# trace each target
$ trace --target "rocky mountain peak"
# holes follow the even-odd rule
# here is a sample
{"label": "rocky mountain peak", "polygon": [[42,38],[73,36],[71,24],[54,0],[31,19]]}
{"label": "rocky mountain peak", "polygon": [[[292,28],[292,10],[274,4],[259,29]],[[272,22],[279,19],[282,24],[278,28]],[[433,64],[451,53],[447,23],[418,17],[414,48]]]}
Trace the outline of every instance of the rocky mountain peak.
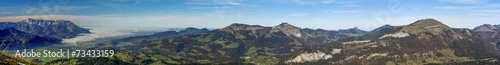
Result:
{"label": "rocky mountain peak", "polygon": [[349,28],[352,29],[360,29],[357,27],[353,27],[355,28]]}
{"label": "rocky mountain peak", "polygon": [[499,42],[500,40],[499,41],[500,37],[500,25],[495,25],[487,24],[483,24],[485,25],[481,25],[474,28],[473,31],[474,32],[478,34],[480,38],[481,38],[489,42],[495,43],[493,42]]}
{"label": "rocky mountain peak", "polygon": [[297,31],[297,32],[301,30],[301,28],[294,26],[285,22],[284,22],[280,24],[279,25],[274,27],[274,29],[277,29],[283,31]]}
{"label": "rocky mountain peak", "polygon": [[287,22],[283,22],[279,25],[277,26],[294,26],[292,25],[287,23]]}
{"label": "rocky mountain peak", "polygon": [[280,24],[280,25],[273,27],[274,28],[270,31],[273,32],[282,31],[284,33],[288,36],[294,37],[307,39],[307,38],[309,34],[308,34],[303,31],[302,30],[301,28],[294,26],[285,22],[283,23]]}
{"label": "rocky mountain peak", "polygon": [[474,28],[473,31],[478,31],[491,32],[496,31],[493,29],[497,29],[500,28],[500,25],[494,25],[488,24],[484,24],[480,26]]}
{"label": "rocky mountain peak", "polygon": [[67,20],[50,20],[36,19],[28,18],[28,19],[17,22],[17,24],[15,27],[16,29],[21,31],[38,35],[42,35],[52,37],[59,38],[57,39],[70,38],[75,37],[82,33],[90,33],[89,29],[82,28]]}
{"label": "rocky mountain peak", "polygon": [[438,34],[442,33],[447,30],[452,30],[448,26],[442,23],[437,20],[429,18],[427,19],[421,19],[409,25],[404,27],[401,31],[409,32],[410,33],[415,34],[427,32],[431,32],[433,34]]}
{"label": "rocky mountain peak", "polygon": [[60,24],[65,25],[76,25],[74,24],[68,20],[50,20],[36,19],[29,18],[24,20],[23,20],[18,23],[22,23],[33,24],[39,25],[43,25],[41,26],[48,25],[56,25]]}
{"label": "rocky mountain peak", "polygon": [[279,25],[274,27],[276,29],[278,29],[282,31],[292,30],[296,30],[297,31],[301,30],[301,28],[294,26],[285,22],[284,22],[280,24]]}
{"label": "rocky mountain peak", "polygon": [[480,26],[485,26],[489,27],[493,26],[490,24],[484,24]]}
{"label": "rocky mountain peak", "polygon": [[437,20],[430,18],[426,18],[428,19],[421,19],[409,25],[445,25]]}
{"label": "rocky mountain peak", "polygon": [[280,27],[293,28],[299,28],[300,30],[300,28],[293,25],[286,23],[288,22],[284,22],[275,27]]}
{"label": "rocky mountain peak", "polygon": [[234,23],[230,25],[223,28],[222,27],[222,31],[234,31],[249,30],[256,30],[265,29],[265,27],[258,25],[250,25],[238,23]]}
{"label": "rocky mountain peak", "polygon": [[369,32],[362,30],[357,27],[353,27],[355,28],[344,29],[346,30],[342,29],[338,30],[340,32],[353,33],[365,34]]}
{"label": "rocky mountain peak", "polygon": [[387,24],[385,25],[384,25],[373,30],[371,31],[379,31],[383,29],[389,29],[387,28],[391,29],[389,28],[395,28],[392,26]]}

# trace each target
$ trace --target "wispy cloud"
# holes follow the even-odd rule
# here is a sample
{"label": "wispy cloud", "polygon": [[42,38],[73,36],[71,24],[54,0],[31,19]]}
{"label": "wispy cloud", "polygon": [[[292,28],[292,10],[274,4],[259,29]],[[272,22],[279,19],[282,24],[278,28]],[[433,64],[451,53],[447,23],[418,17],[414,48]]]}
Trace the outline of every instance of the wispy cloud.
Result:
{"label": "wispy cloud", "polygon": [[339,1],[334,3],[338,4],[355,4],[357,2],[351,1]]}
{"label": "wispy cloud", "polygon": [[[240,0],[189,0],[183,3],[185,5],[189,5],[204,6],[228,6],[243,7],[259,7],[263,6],[258,4],[262,4],[263,2],[252,1]],[[271,2],[269,1],[264,1],[267,2]]]}
{"label": "wispy cloud", "polygon": [[122,9],[136,6],[140,4],[155,2],[162,1],[164,0],[89,0],[89,4],[97,4],[97,6],[104,7],[119,9]]}
{"label": "wispy cloud", "polygon": [[500,17],[500,14],[496,14],[486,13],[471,13],[473,14],[468,14],[471,15],[481,16],[494,17]]}
{"label": "wispy cloud", "polygon": [[334,0],[323,0],[325,1],[321,1],[321,4],[327,4],[334,3],[336,1]]}
{"label": "wispy cloud", "polygon": [[336,13],[359,13],[364,11],[361,10],[334,10],[329,12]]}
{"label": "wispy cloud", "polygon": [[27,14],[31,14],[37,10],[37,8],[30,8],[24,12]]}
{"label": "wispy cloud", "polygon": [[10,12],[4,11],[0,11],[0,14],[10,14]]}
{"label": "wispy cloud", "polygon": [[496,17],[500,17],[498,13],[500,13],[500,4],[482,4],[480,5],[467,5],[455,6],[457,5],[451,6],[438,6],[433,8],[439,9],[451,11],[453,11],[460,12],[456,14],[468,14],[474,16],[481,16]]}
{"label": "wispy cloud", "polygon": [[306,13],[295,13],[293,14],[289,14],[285,16],[294,17],[305,16],[309,15]]}
{"label": "wispy cloud", "polygon": [[292,0],[292,2],[294,2],[298,4],[305,5],[314,4],[318,4],[314,2],[305,1],[301,0]]}
{"label": "wispy cloud", "polygon": [[496,9],[487,9],[483,10],[473,10],[479,12],[493,13],[500,13],[500,10]]}
{"label": "wispy cloud", "polygon": [[233,0],[215,0],[213,1],[217,4],[232,5],[242,5],[241,1]]}
{"label": "wispy cloud", "polygon": [[487,2],[486,0],[440,0],[438,1],[451,3],[462,4],[481,4]]}
{"label": "wispy cloud", "polygon": [[86,16],[70,15],[34,15],[32,16],[10,16],[0,17],[0,21],[19,21],[30,18],[41,19],[56,20],[72,20],[87,19],[98,18],[100,17],[90,16]]}
{"label": "wispy cloud", "polygon": [[323,4],[331,4],[336,2],[336,0],[291,0],[291,2],[296,3],[302,5],[308,5]]}
{"label": "wispy cloud", "polygon": [[0,9],[2,10],[0,14],[9,14],[26,15],[48,15],[57,14],[61,12],[66,12],[75,11],[88,8],[90,8],[93,6],[9,6],[7,7],[1,7]]}
{"label": "wispy cloud", "polygon": [[461,9],[465,10],[470,9],[468,10],[473,9],[489,9],[496,8],[500,8],[500,4],[484,4],[480,5],[460,5],[446,6],[437,6],[433,8],[442,9]]}
{"label": "wispy cloud", "polygon": [[342,7],[361,7],[363,5],[350,4],[345,4],[347,5],[342,5]]}
{"label": "wispy cloud", "polygon": [[1,14],[16,14],[23,13],[28,9],[30,8],[27,6],[6,6],[4,7],[0,7],[0,11],[3,13],[0,13]]}

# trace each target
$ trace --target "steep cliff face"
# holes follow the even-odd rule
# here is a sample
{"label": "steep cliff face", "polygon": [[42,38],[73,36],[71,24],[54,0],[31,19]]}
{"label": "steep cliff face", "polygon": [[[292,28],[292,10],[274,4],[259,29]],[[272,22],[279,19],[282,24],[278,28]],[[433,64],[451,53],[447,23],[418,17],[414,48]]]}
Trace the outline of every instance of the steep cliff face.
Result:
{"label": "steep cliff face", "polygon": [[[236,38],[241,39],[249,38],[254,39],[258,38],[262,36],[266,33],[270,31],[268,30],[271,30],[271,27],[266,27],[258,25],[251,25],[236,23],[234,23],[221,29],[218,31],[230,32],[231,34],[236,36]],[[247,34],[251,36],[244,36],[242,35]]]}
{"label": "steep cliff face", "polygon": [[473,31],[473,32],[477,33],[480,37],[481,38],[489,42],[496,43],[494,42],[499,42],[500,40],[500,25],[495,25],[485,24],[474,28]]}
{"label": "steep cliff face", "polygon": [[290,38],[301,43],[306,46],[311,46],[318,45],[321,43],[317,41],[319,40],[313,39],[311,35],[301,30],[303,29],[300,28],[287,23],[283,23],[279,25],[272,28],[269,33],[281,32],[283,33]]}
{"label": "steep cliff face", "polygon": [[27,19],[19,22],[0,22],[0,29],[2,34],[0,34],[0,38],[3,48],[7,47],[14,48],[19,48],[23,47],[24,48],[28,47],[44,45],[48,45],[54,43],[58,43],[62,39],[74,37],[78,36],[79,34],[86,33],[90,33],[87,29],[81,28],[69,21],[63,20],[51,20],[31,19]]}
{"label": "steep cliff face", "polygon": [[65,20],[51,20],[33,19],[27,19],[17,23],[16,29],[21,31],[37,35],[47,36],[50,37],[54,37],[59,39],[70,38],[78,36],[79,34],[86,33],[90,33],[90,31],[88,29],[82,28],[69,21]]}
{"label": "steep cliff face", "polygon": [[[376,65],[392,63],[401,64],[422,64],[445,63],[459,63],[473,61],[484,61],[479,59],[497,58],[499,52],[495,50],[493,45],[483,41],[479,38],[473,35],[470,30],[466,29],[451,28],[434,19],[421,19],[412,24],[401,26],[383,26],[372,31],[365,35],[355,38],[350,38],[345,40],[341,40],[333,45],[324,45],[321,47],[306,49],[293,54],[291,58],[285,62],[288,64],[300,64],[304,63],[311,64],[348,64],[346,65],[355,64],[374,64]],[[309,55],[316,58],[303,58],[302,55]],[[334,49],[341,49],[339,53],[335,53],[339,50]],[[297,60],[301,58],[301,61]]]}

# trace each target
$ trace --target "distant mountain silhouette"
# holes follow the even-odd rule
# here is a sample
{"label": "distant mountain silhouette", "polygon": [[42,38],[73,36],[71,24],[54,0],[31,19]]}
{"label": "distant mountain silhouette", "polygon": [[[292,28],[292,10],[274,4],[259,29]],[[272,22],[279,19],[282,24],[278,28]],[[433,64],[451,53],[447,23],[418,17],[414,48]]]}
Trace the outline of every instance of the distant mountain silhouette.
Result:
{"label": "distant mountain silhouette", "polygon": [[70,21],[62,20],[51,20],[31,19],[32,18],[17,22],[0,22],[0,29],[2,34],[0,36],[1,41],[1,45],[5,47],[9,47],[13,48],[22,47],[34,46],[43,45],[47,45],[51,43],[58,43],[62,39],[75,37],[83,33],[90,33],[88,29],[83,28],[79,27],[71,22]]}

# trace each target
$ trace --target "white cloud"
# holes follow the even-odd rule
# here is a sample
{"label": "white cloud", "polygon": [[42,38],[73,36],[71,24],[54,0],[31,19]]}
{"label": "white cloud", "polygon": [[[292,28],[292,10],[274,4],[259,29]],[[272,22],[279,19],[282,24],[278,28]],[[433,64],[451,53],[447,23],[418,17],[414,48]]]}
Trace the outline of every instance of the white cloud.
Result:
{"label": "white cloud", "polygon": [[323,4],[331,4],[336,2],[336,0],[291,0],[291,2],[303,5],[308,5]]}
{"label": "white cloud", "polygon": [[285,16],[294,17],[305,16],[309,15],[306,13],[295,13],[293,14],[289,14]]}
{"label": "white cloud", "polygon": [[348,4],[344,5],[341,6],[345,7],[361,7],[362,5],[351,4]]}
{"label": "white cloud", "polygon": [[441,6],[433,7],[437,9],[447,10],[453,12],[460,12],[455,14],[467,14],[475,16],[481,16],[494,17],[498,17],[500,14],[497,13],[500,13],[500,4],[482,4],[480,5],[471,5],[455,6]]}
{"label": "white cloud", "polygon": [[263,0],[266,2],[262,2],[259,0],[260,1],[255,1],[239,0],[188,0],[182,4],[189,5],[194,5],[211,6],[224,6],[241,7],[261,7],[263,6],[258,4],[269,3],[273,1],[269,1]]}
{"label": "white cloud", "polygon": [[4,10],[0,14],[10,14],[27,15],[34,15],[32,14],[39,15],[50,15],[57,14],[61,12],[65,12],[79,10],[89,8],[91,8],[91,6],[67,6],[57,5],[53,6],[44,5],[40,6],[14,6],[0,7],[0,10]]}
{"label": "white cloud", "polygon": [[321,4],[327,4],[334,3],[336,1],[334,0],[324,0],[326,1],[322,1]]}
{"label": "white cloud", "polygon": [[473,14],[468,14],[471,15],[481,16],[494,17],[500,17],[500,14],[493,14],[479,13],[471,13]]}
{"label": "white cloud", "polygon": [[4,11],[0,11],[0,14],[10,14],[10,12]]}
{"label": "white cloud", "polygon": [[318,3],[306,1],[300,0],[293,0],[291,1],[299,4],[304,5],[316,4]]}
{"label": "white cloud", "polygon": [[79,10],[93,7],[91,6],[59,6],[58,8],[61,10],[68,10],[72,11],[75,10]]}
{"label": "white cloud", "polygon": [[232,5],[242,5],[241,1],[233,0],[214,0],[215,3],[219,4]]}
{"label": "white cloud", "polygon": [[84,16],[68,15],[35,15],[33,16],[12,16],[0,17],[0,21],[19,21],[30,18],[39,19],[55,20],[72,20],[87,19],[100,18],[98,17],[88,16]]}
{"label": "white cloud", "polygon": [[420,8],[411,8],[414,10],[418,10]]}
{"label": "white cloud", "polygon": [[25,13],[30,14],[31,14],[37,10],[37,8],[31,8],[27,10],[26,9]]}
{"label": "white cloud", "polygon": [[483,10],[473,10],[479,12],[493,13],[500,13],[500,10],[496,9],[487,9]]}
{"label": "white cloud", "polygon": [[433,8],[442,9],[461,9],[468,8],[472,8],[472,7],[458,6],[438,6]]}
{"label": "white cloud", "polygon": [[358,10],[334,10],[330,12],[335,13],[359,13],[364,11]]}
{"label": "white cloud", "polygon": [[451,3],[460,4],[481,4],[486,2],[486,0],[440,0],[438,1]]}
{"label": "white cloud", "polygon": [[357,2],[351,1],[341,1],[337,2],[334,3],[338,4],[355,4]]}
{"label": "white cloud", "polygon": [[500,4],[485,4],[481,5],[475,5],[461,6],[437,6],[433,8],[442,9],[459,9],[466,10],[481,9],[495,9],[500,8]]}

